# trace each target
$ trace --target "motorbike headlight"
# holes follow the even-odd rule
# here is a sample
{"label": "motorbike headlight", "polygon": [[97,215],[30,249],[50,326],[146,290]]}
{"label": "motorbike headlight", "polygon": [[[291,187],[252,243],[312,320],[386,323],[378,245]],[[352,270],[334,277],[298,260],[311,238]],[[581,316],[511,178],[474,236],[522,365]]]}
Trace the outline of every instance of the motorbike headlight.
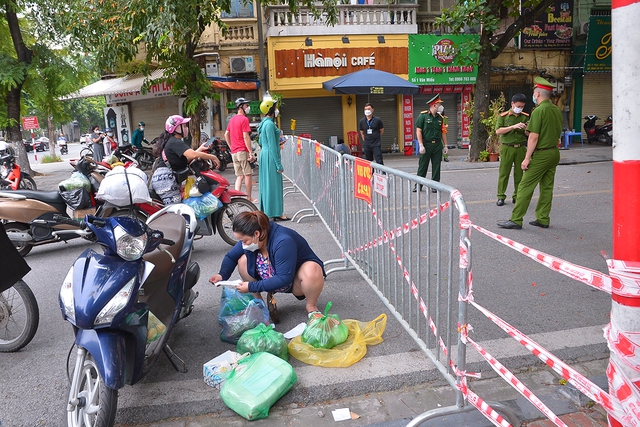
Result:
{"label": "motorbike headlight", "polygon": [[145,252],[147,244],[147,235],[146,233],[139,236],[133,236],[129,234],[122,228],[118,226],[115,228],[114,233],[116,241],[117,254],[126,261],[133,261],[141,258]]}
{"label": "motorbike headlight", "polygon": [[96,317],[94,321],[94,325],[100,325],[112,323],[114,317],[125,307],[130,298],[135,281],[135,276],[108,302]]}
{"label": "motorbike headlight", "polygon": [[75,322],[75,310],[73,294],[73,266],[67,274],[63,282],[60,292],[59,296],[65,316],[72,321]]}

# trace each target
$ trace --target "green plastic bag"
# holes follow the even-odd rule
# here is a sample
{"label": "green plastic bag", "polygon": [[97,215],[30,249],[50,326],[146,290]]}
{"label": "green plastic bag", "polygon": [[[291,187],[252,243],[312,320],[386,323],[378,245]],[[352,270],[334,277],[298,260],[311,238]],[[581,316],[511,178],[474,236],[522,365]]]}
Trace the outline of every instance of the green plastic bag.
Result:
{"label": "green plastic bag", "polygon": [[283,334],[274,330],[271,326],[267,326],[261,323],[256,327],[250,330],[244,332],[238,341],[236,348],[236,352],[243,354],[247,352],[252,354],[260,352],[266,352],[277,356],[286,361],[288,360],[288,346]]}
{"label": "green plastic bag", "polygon": [[302,342],[309,344],[316,348],[322,348],[329,349],[346,341],[349,331],[346,325],[343,324],[337,314],[327,314],[333,304],[329,301],[326,306],[324,315],[317,313],[311,316],[301,336]]}
{"label": "green plastic bag", "polygon": [[237,366],[222,386],[220,397],[229,408],[248,420],[254,420],[266,418],[272,405],[292,388],[297,381],[297,376],[289,363],[269,353],[260,352],[239,360]]}

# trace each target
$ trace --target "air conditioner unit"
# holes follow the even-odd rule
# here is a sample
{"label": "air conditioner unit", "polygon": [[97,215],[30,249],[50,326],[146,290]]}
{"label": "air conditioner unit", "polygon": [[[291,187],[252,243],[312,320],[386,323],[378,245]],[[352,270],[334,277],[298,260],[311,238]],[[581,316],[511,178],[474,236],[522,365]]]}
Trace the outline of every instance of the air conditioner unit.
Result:
{"label": "air conditioner unit", "polygon": [[580,23],[578,26],[577,31],[577,35],[580,36],[588,34],[589,22],[584,22],[586,23]]}
{"label": "air conditioner unit", "polygon": [[236,73],[255,72],[255,64],[252,56],[248,56],[246,57],[230,57],[230,73]]}
{"label": "air conditioner unit", "polygon": [[207,62],[205,67],[206,71],[206,75],[209,77],[217,77],[219,76],[219,72],[218,63],[216,62]]}

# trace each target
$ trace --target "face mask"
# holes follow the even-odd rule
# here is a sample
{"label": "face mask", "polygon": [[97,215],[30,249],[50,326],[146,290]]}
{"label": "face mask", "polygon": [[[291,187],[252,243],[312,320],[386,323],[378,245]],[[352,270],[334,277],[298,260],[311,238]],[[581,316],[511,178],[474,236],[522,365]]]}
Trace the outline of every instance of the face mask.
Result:
{"label": "face mask", "polygon": [[144,131],[145,128],[143,127],[138,128],[142,131]]}
{"label": "face mask", "polygon": [[113,132],[108,132],[107,135],[109,136],[113,136]]}
{"label": "face mask", "polygon": [[248,114],[250,110],[250,106],[245,106],[244,109],[245,114]]}
{"label": "face mask", "polygon": [[437,111],[438,113],[442,114],[444,110],[444,107],[441,105],[439,105]]}
{"label": "face mask", "polygon": [[532,98],[534,105],[537,105],[537,101],[534,94],[533,96],[532,94]]}
{"label": "face mask", "polygon": [[372,115],[372,111],[370,110],[364,110],[365,117],[366,116],[370,116]]}
{"label": "face mask", "polygon": [[253,242],[248,245],[242,244],[242,248],[247,251],[254,252],[259,249],[259,244],[252,241]]}
{"label": "face mask", "polygon": [[520,114],[523,110],[523,108],[513,107],[512,110],[515,114]]}
{"label": "face mask", "polygon": [[274,113],[274,117],[277,117],[279,114],[279,110],[277,109],[275,109]]}

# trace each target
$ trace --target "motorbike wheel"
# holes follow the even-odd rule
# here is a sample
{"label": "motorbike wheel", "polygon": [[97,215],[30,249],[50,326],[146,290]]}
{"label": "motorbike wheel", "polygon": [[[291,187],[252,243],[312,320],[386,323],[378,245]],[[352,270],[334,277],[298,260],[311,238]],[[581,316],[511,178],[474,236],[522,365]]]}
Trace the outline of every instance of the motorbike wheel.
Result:
{"label": "motorbike wheel", "polygon": [[61,148],[60,151],[62,155],[64,155],[68,154],[68,150],[65,146],[64,148]]}
{"label": "motorbike wheel", "polygon": [[21,178],[19,188],[22,189],[28,190],[37,191],[37,185],[34,179],[29,175],[25,174],[21,174]]}
{"label": "motorbike wheel", "polygon": [[97,427],[110,427],[114,425],[117,408],[118,392],[107,387],[102,378],[92,355],[83,348],[77,352],[77,357],[70,383],[67,407],[67,426],[72,427],[82,427],[86,426]]}
{"label": "motorbike wheel", "polygon": [[250,201],[244,198],[232,198],[229,204],[223,205],[221,212],[218,214],[216,227],[218,232],[223,240],[230,245],[235,245],[238,240],[236,239],[232,229],[233,220],[237,214],[247,211],[249,212],[258,211],[257,207]]}
{"label": "motorbike wheel", "polygon": [[145,151],[143,151],[136,156],[136,160],[138,161],[140,169],[142,170],[146,170],[150,169],[153,165],[155,158],[149,153]]}
{"label": "motorbike wheel", "polygon": [[94,154],[92,149],[88,147],[85,147],[80,151],[79,156],[82,158],[86,156],[93,158]]}
{"label": "motorbike wheel", "polygon": [[[5,229],[8,234],[12,232],[17,232],[21,233],[25,232],[29,232],[30,228],[25,224],[13,222],[5,223]],[[24,257],[32,250],[33,246],[29,243],[19,243],[13,242],[16,249],[20,255]]]}
{"label": "motorbike wheel", "polygon": [[33,293],[26,283],[20,280],[10,288],[0,294],[0,352],[14,352],[26,346],[33,338],[37,330],[39,322],[39,311],[36,299]]}
{"label": "motorbike wheel", "polygon": [[227,166],[227,161],[226,163],[225,159],[219,159],[220,163],[220,165],[218,169],[221,172],[225,171]]}

